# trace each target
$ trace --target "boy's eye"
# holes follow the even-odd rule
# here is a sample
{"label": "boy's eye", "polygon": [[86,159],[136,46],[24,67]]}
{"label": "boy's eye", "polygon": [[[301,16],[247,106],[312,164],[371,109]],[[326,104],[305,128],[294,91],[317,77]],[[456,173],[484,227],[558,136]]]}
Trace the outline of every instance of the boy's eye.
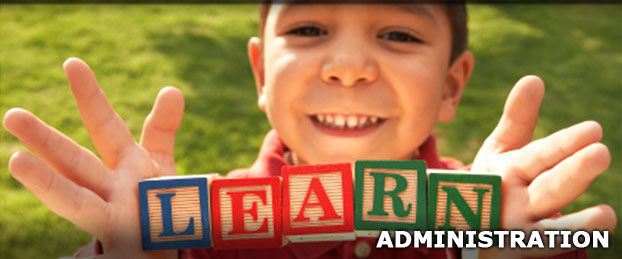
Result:
{"label": "boy's eye", "polygon": [[297,35],[299,36],[312,37],[325,35],[328,33],[327,32],[315,26],[302,26],[289,31],[287,34]]}
{"label": "boy's eye", "polygon": [[407,33],[403,32],[396,31],[392,31],[387,33],[379,35],[378,38],[386,40],[394,41],[399,42],[406,42],[421,43],[422,41],[415,37]]}

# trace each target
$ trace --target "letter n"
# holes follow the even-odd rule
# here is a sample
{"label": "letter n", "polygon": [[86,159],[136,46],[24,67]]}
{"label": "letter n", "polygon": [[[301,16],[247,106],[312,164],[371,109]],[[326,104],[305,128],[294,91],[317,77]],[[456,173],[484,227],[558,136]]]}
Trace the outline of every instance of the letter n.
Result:
{"label": "letter n", "polygon": [[458,230],[495,230],[499,227],[501,184],[501,177],[491,173],[481,173],[465,172],[442,170],[429,170],[429,205],[428,212],[430,228],[449,231]]}

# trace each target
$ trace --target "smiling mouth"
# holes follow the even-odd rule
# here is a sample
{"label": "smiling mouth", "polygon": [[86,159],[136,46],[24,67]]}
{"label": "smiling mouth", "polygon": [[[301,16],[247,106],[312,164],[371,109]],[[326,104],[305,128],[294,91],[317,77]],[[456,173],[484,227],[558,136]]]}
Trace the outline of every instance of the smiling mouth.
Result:
{"label": "smiling mouth", "polygon": [[354,131],[352,130],[360,130],[374,127],[379,125],[383,123],[387,119],[376,116],[362,115],[329,114],[315,114],[310,116],[313,121],[322,126],[327,127],[333,129]]}

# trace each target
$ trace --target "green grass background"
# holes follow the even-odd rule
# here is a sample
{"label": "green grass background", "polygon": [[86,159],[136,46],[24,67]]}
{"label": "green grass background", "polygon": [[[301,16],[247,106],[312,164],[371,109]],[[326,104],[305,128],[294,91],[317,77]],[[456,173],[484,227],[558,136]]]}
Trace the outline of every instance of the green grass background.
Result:
{"label": "green grass background", "polygon": [[[10,107],[22,107],[31,111],[81,144],[94,150],[83,127],[61,66],[66,57],[77,56],[89,63],[115,109],[125,120],[136,138],[157,93],[162,86],[171,85],[181,88],[186,98],[186,113],[178,135],[175,153],[178,171],[186,174],[214,172],[226,173],[231,169],[250,166],[270,125],[256,105],[256,93],[246,54],[246,43],[249,37],[257,34],[257,5],[236,5],[160,6],[138,5],[70,5],[1,5],[0,11],[0,111],[3,115]],[[540,75],[548,87],[535,136],[539,138],[580,121],[591,119],[601,123],[605,133],[603,141],[613,154],[611,167],[580,198],[565,209],[565,213],[602,203],[610,204],[622,217],[621,177],[622,136],[622,5],[469,5],[470,47],[476,58],[476,65],[455,120],[436,128],[441,153],[470,162],[482,141],[492,130],[501,114],[504,101],[512,85],[524,74]],[[69,255],[90,240],[90,236],[51,212],[10,176],[7,165],[10,155],[17,150],[26,150],[3,128],[0,133],[0,258],[36,258]],[[593,258],[611,257],[622,252],[622,236],[618,230],[611,237],[611,249],[590,251]]]}

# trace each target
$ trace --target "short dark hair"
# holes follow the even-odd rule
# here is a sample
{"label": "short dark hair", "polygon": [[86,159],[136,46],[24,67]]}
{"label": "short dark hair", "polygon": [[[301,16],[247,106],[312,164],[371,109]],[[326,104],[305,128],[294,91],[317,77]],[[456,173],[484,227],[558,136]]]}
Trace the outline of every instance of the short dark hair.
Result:
{"label": "short dark hair", "polygon": [[[455,1],[453,2],[444,4],[447,16],[449,20],[451,29],[451,45],[450,64],[461,54],[466,50],[468,42],[467,13],[465,3],[462,1]],[[272,1],[270,0],[263,0],[259,10],[260,14],[259,27],[260,37],[263,37],[265,25]]]}

